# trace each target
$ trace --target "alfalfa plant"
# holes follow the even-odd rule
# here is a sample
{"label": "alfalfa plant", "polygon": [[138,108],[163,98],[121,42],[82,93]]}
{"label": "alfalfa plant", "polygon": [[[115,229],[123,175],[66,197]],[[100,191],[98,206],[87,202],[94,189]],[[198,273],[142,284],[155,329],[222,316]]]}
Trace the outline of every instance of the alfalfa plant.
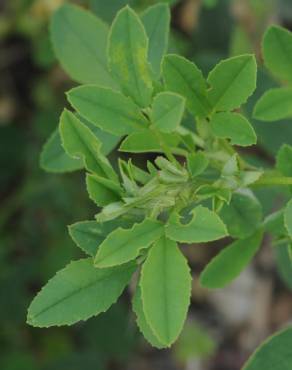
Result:
{"label": "alfalfa plant", "polygon": [[[239,152],[240,147],[255,145],[257,140],[255,131],[240,109],[256,88],[257,65],[254,55],[246,54],[223,60],[211,71],[206,79],[196,65],[183,57],[175,54],[166,54],[170,16],[168,7],[162,3],[149,8],[140,17],[128,6],[118,12],[110,28],[90,13],[75,6],[64,5],[52,16],[51,35],[55,53],[68,74],[82,85],[69,91],[67,97],[73,111],[65,109],[61,115],[59,127],[46,144],[41,157],[42,167],[53,172],[66,172],[84,168],[86,173],[86,187],[90,198],[98,208],[95,220],[78,222],[68,228],[73,241],[89,256],[72,262],[53,277],[34,299],[28,311],[28,323],[34,326],[70,325],[89,318],[107,310],[118,298],[134,276],[136,283],[133,306],[139,328],[147,340],[156,348],[170,347],[182,330],[190,302],[192,278],[190,269],[180,247],[186,244],[205,243],[229,237],[234,240],[204,268],[200,278],[202,286],[212,289],[224,287],[240,274],[258,251],[265,231],[274,231],[275,241],[286,239],[290,242],[292,235],[292,201],[283,209],[263,220],[261,204],[253,192],[254,187],[292,185],[292,147],[285,145],[278,154],[276,169],[264,170],[249,163]],[[292,76],[292,36],[282,29],[271,28],[266,36],[265,59],[272,71],[284,78]],[[269,93],[261,99],[255,110],[256,117],[275,119],[278,113],[291,115],[291,107],[282,96],[292,95],[289,87]],[[107,156],[116,145],[120,152],[130,153],[130,160],[119,159],[112,165]],[[142,167],[137,164],[137,153],[156,153],[156,158]],[[276,43],[275,32],[284,37],[280,43]],[[291,328],[287,332],[291,339]]]}

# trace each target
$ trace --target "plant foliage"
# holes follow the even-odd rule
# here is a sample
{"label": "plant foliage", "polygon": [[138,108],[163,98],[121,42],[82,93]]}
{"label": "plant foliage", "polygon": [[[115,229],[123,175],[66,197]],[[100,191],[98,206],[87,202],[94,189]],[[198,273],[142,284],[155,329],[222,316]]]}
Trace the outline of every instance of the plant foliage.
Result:
{"label": "plant foliage", "polygon": [[[73,240],[89,257],[72,262],[53,277],[34,299],[28,311],[28,323],[38,327],[73,324],[105,311],[118,299],[134,274],[136,283],[133,298],[133,307],[140,330],[151,344],[159,348],[169,347],[179,336],[187,314],[191,293],[191,272],[183,252],[183,244],[206,243],[227,237],[234,238],[206,267],[201,275],[201,285],[211,289],[224,287],[237,277],[250,262],[260,247],[264,232],[272,230],[275,239],[292,237],[292,202],[288,203],[279,222],[282,228],[281,235],[273,229],[271,219],[264,219],[261,204],[254,192],[257,187],[269,185],[292,185],[292,148],[286,144],[279,152],[275,169],[268,171],[250,164],[241,153],[240,148],[256,144],[257,138],[254,130],[241,109],[256,88],[257,65],[255,55],[247,54],[223,60],[212,69],[206,79],[195,64],[178,55],[166,54],[169,26],[169,10],[167,4],[156,4],[139,16],[128,6],[118,12],[109,29],[102,21],[81,8],[65,4],[54,13],[51,25],[51,37],[55,52],[64,69],[74,80],[84,84],[69,91],[66,95],[73,111],[63,110],[58,130],[50,138],[43,151],[41,162],[45,169],[55,172],[66,172],[84,168],[89,196],[99,208],[94,220],[79,222],[68,227]],[[292,75],[292,36],[288,31],[272,26],[266,33],[263,50],[266,65],[277,78],[289,81]],[[257,103],[254,112],[256,118],[268,121],[291,116],[290,99],[292,95],[290,86],[269,91]],[[250,361],[246,369],[267,368],[266,362],[255,366],[262,352],[275,343],[280,350],[278,341],[272,339]],[[127,160],[120,158],[114,164],[107,156],[115,146],[128,155]],[[156,152],[155,159],[141,165],[134,153]]]}

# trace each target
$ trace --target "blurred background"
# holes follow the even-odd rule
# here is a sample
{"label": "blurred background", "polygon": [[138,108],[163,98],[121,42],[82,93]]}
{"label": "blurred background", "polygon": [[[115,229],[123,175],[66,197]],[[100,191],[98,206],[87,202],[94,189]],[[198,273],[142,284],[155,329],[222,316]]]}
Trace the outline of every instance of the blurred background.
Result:
{"label": "blurred background", "polygon": [[[286,324],[292,317],[292,269],[288,262],[286,246],[273,247],[269,236],[265,237],[264,245],[251,266],[231,285],[224,289],[212,292],[202,289],[198,283],[198,276],[203,267],[222,245],[215,243],[211,249],[199,246],[186,248],[194,277],[192,302],[187,323],[180,338],[172,349],[160,351],[151,348],[138,332],[130,306],[130,296],[127,292],[108,312],[86,322],[69,327],[42,329],[32,328],[26,325],[26,311],[30,301],[43,284],[70,260],[82,256],[68,236],[67,225],[80,220],[93,218],[97,210],[86,194],[83,175],[79,172],[66,175],[47,174],[39,168],[39,153],[44,142],[57,125],[59,115],[65,104],[64,92],[75,85],[62,70],[55,58],[49,41],[48,26],[51,14],[65,0],[0,0],[0,244],[0,370],[149,370],[239,370],[249,355],[264,338]],[[172,27],[169,44],[169,51],[182,54],[194,61],[206,74],[221,58],[253,51],[258,58],[259,70],[257,91],[244,108],[249,117],[259,95],[276,84],[262,65],[260,42],[264,31],[269,24],[278,23],[292,31],[292,0],[166,0],[172,8]],[[282,143],[292,143],[292,122],[261,123],[253,121],[259,140],[259,145],[246,153],[249,158],[264,166],[273,166],[273,157]],[[138,11],[159,1],[151,0],[85,0],[73,2],[90,9],[109,24],[117,10],[128,3]],[[281,189],[258,191],[265,213],[270,212],[287,199],[287,194]]]}

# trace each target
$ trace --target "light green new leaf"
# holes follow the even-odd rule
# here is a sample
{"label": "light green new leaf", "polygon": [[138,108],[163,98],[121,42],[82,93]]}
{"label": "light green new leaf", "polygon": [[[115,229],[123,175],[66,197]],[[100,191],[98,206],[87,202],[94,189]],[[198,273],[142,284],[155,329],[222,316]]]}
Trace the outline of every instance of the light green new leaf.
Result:
{"label": "light green new leaf", "polygon": [[287,144],[283,144],[279,150],[276,157],[276,167],[283,175],[288,176],[292,176],[292,146]]}
{"label": "light green new leaf", "polygon": [[99,19],[89,12],[77,6],[66,4],[58,9],[53,15],[50,29],[53,46],[56,55],[66,72],[75,80],[82,83],[95,83],[103,86],[115,88],[118,86],[111,76],[108,70],[107,65],[106,49],[108,32],[108,27]]}
{"label": "light green new leaf", "polygon": [[142,268],[140,284],[144,311],[147,322],[154,334],[164,346],[169,346],[176,340],[182,329],[187,313],[188,307],[190,302],[191,286],[191,274],[186,260],[177,246],[175,242],[163,237],[151,248],[145,263]]}
{"label": "light green new leaf", "polygon": [[119,83],[124,93],[129,96],[141,107],[147,107],[150,103],[152,92],[152,83],[150,73],[150,69],[147,61],[148,49],[148,40],[141,20],[133,10],[127,6],[117,13],[117,15],[112,24],[109,36],[108,54],[110,70],[114,77]]}
{"label": "light green new leaf", "polygon": [[98,247],[111,232],[121,226],[124,228],[131,227],[132,223],[128,221],[118,219],[116,220],[110,221],[102,223],[98,223],[97,221],[84,221],[75,223],[69,226],[69,233],[72,239],[76,244],[80,248],[86,253],[90,256],[94,257],[96,255]]}
{"label": "light green new leaf", "polygon": [[208,97],[214,111],[227,110],[232,110],[240,106],[247,101],[248,97],[252,94],[256,87],[256,74],[257,70],[256,61],[254,55],[248,54],[244,55],[238,56],[224,60],[217,64],[213,70],[209,73],[208,82],[211,87],[208,93]]}
{"label": "light green new leaf", "polygon": [[245,191],[237,192],[233,194],[231,201],[229,205],[224,205],[220,213],[221,218],[226,225],[229,233],[231,237],[243,239],[248,237],[254,233],[258,227],[261,221],[262,217],[262,210],[261,205],[255,196],[251,192]]}
{"label": "light green new leaf", "polygon": [[186,98],[186,105],[189,111],[196,116],[201,117],[206,117],[210,111],[210,106],[207,99],[207,86],[201,71],[197,67],[195,64],[180,56],[172,54],[165,56],[163,60],[162,69],[163,76],[167,89],[181,95]]}
{"label": "light green new leaf", "polygon": [[94,261],[95,267],[104,268],[122,264],[138,257],[141,250],[147,248],[163,234],[163,226],[160,222],[149,219],[145,219],[142,223],[136,224],[130,229],[126,229],[119,228],[111,233],[100,246]]}
{"label": "light green new leaf", "polygon": [[185,99],[179,95],[173,93],[167,92],[163,92],[156,95],[153,101],[151,116],[151,118],[153,125],[163,132],[172,132],[176,130],[181,122],[184,111],[185,105]]}
{"label": "light green new leaf", "polygon": [[292,115],[292,88],[276,88],[266,91],[257,102],[254,109],[253,113],[253,117],[259,120],[266,121],[273,121],[291,117]]}
{"label": "light green new leaf", "polygon": [[292,33],[286,29],[276,25],[272,25],[266,32],[263,39],[263,52],[264,62],[267,68],[277,77],[282,80],[292,82]]}
{"label": "light green new leaf", "polygon": [[207,242],[217,240],[224,237],[228,235],[226,228],[224,224],[216,213],[203,206],[198,206],[191,211],[192,219],[188,223],[184,224],[181,223],[179,214],[176,213],[172,215],[166,227],[166,235],[171,239],[183,243],[196,243]]}
{"label": "light green new leaf", "polygon": [[74,88],[67,93],[68,99],[71,105],[76,109],[78,113],[89,121],[103,130],[119,136],[126,135],[142,129],[146,127],[147,122],[137,106],[131,100],[120,93],[112,90],[93,85],[84,85],[79,87]]}
{"label": "light green new leaf", "polygon": [[60,136],[57,128],[51,135],[43,147],[40,158],[40,164],[41,168],[48,172],[59,173],[69,172],[74,171],[80,169],[84,167],[83,161],[81,159],[77,159],[73,158],[66,154],[62,146]]}
{"label": "light green new leaf", "polygon": [[147,322],[144,312],[142,299],[141,294],[141,289],[139,285],[136,288],[134,298],[133,296],[132,306],[133,310],[136,315],[136,321],[139,328],[141,332],[147,341],[154,347],[159,348],[157,349],[166,348],[164,347],[166,346],[159,342],[157,338],[154,334],[151,328]]}
{"label": "light green new leaf", "polygon": [[60,133],[63,146],[68,155],[72,156],[74,158],[83,158],[87,169],[100,176],[112,179],[116,182],[117,176],[105,156],[100,152],[101,143],[93,133],[71,112],[65,109],[64,110],[60,119]]}
{"label": "light green new leaf", "polygon": [[187,167],[192,177],[198,176],[199,175],[203,173],[207,167],[209,163],[209,159],[205,156],[203,152],[195,152],[197,153],[189,154],[187,157]]}
{"label": "light green new leaf", "polygon": [[291,370],[292,358],[292,349],[291,345],[292,341],[292,327],[288,327],[270,337],[262,343],[260,347],[253,353],[245,365],[241,370]]}
{"label": "light green new leaf", "polygon": [[247,146],[256,144],[257,139],[256,134],[252,126],[249,122],[245,117],[238,113],[225,112],[215,113],[210,122],[212,130],[215,136],[222,138],[226,138],[230,139],[232,145]]}
{"label": "light green new leaf", "polygon": [[27,320],[30,325],[37,327],[44,327],[66,325],[70,325],[81,320],[85,320],[107,310],[118,298],[128,283],[136,267],[133,263],[109,269],[98,269],[93,266],[92,258],[88,258],[72,262],[67,266],[61,270],[45,285],[32,302],[28,310],[28,316]]}
{"label": "light green new leaf", "polygon": [[146,9],[146,11],[140,16],[149,40],[148,58],[154,73],[155,78],[159,78],[161,70],[161,61],[163,56],[167,50],[168,42],[168,38],[170,23],[170,13],[169,6],[166,4],[159,3]]}
{"label": "light green new leaf", "polygon": [[[134,153],[151,152],[164,152],[160,142],[155,133],[149,130],[148,130],[137,133],[134,133],[128,136],[122,143],[118,151]],[[176,147],[180,139],[176,136],[168,133],[164,133],[162,137],[166,145],[173,148],[173,152],[178,152],[178,148]]]}
{"label": "light green new leaf", "polygon": [[292,238],[292,199],[291,199],[286,206],[284,212],[284,223],[287,231],[290,237]]}
{"label": "light green new leaf", "polygon": [[260,246],[262,240],[263,232],[259,230],[249,238],[238,240],[225,248],[209,262],[201,274],[200,279],[201,285],[207,288],[214,289],[222,288],[228,284],[239,275],[244,268],[249,264]]}
{"label": "light green new leaf", "polygon": [[89,196],[91,200],[92,200],[100,207],[106,206],[107,204],[119,201],[121,198],[122,190],[118,183],[106,178],[97,175],[87,174],[86,177],[86,185]]}

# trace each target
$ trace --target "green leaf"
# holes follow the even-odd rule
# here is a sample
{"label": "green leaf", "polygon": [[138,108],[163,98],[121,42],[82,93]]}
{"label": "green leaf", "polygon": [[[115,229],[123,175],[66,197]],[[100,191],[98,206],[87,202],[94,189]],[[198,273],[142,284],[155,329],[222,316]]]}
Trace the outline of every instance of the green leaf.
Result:
{"label": "green leaf", "polygon": [[128,4],[136,3],[134,2],[137,0],[112,0],[109,2],[107,2],[103,0],[90,0],[90,4],[92,11],[103,19],[108,23],[111,23],[113,19],[116,14],[120,9]]}
{"label": "green leaf", "polygon": [[142,13],[141,18],[143,24],[147,35],[149,40],[148,58],[154,73],[155,78],[159,78],[161,70],[161,62],[163,56],[167,50],[168,42],[168,38],[170,23],[170,12],[169,7],[165,4],[159,3],[148,8]]}
{"label": "green leaf", "polygon": [[253,117],[259,120],[264,121],[273,121],[288,118],[292,116],[292,109],[291,105],[292,99],[292,88],[274,88],[265,92],[257,102],[254,109],[253,113]]}
{"label": "green leaf", "polygon": [[256,349],[245,365],[242,370],[291,370],[292,356],[291,344],[292,342],[292,326],[277,333],[265,340],[261,346]]}
{"label": "green leaf", "polygon": [[100,20],[92,14],[85,10],[77,6],[66,4],[58,9],[53,15],[50,29],[53,46],[56,55],[66,72],[75,80],[81,83],[94,83],[108,87],[117,88],[117,85],[109,73],[107,66],[106,50],[108,31],[108,27]]}
{"label": "green leaf", "polygon": [[109,36],[109,44],[108,48],[109,66],[113,75],[119,83],[124,93],[129,96],[141,107],[147,107],[150,103],[152,92],[152,85],[149,66],[147,61],[148,49],[148,40],[141,20],[133,10],[127,6],[119,11],[112,24]]}
{"label": "green leaf", "polygon": [[118,217],[123,215],[128,212],[128,208],[126,207],[125,203],[120,201],[120,202],[111,203],[103,208],[102,211],[95,215],[97,222],[104,222],[112,220]]}
{"label": "green leaf", "polygon": [[223,250],[210,261],[201,274],[200,279],[201,285],[207,288],[214,289],[222,288],[228,284],[238,276],[241,272],[250,262],[260,246],[262,240],[263,232],[260,230],[246,239],[237,240]]}
{"label": "green leaf", "polygon": [[[127,137],[122,143],[119,149],[119,151],[134,153],[153,152],[163,152],[160,142],[155,133],[149,130],[146,130],[141,132],[132,134]],[[166,145],[167,145],[175,150],[177,149],[176,147],[179,141],[178,137],[171,134],[166,133],[162,136]]]}
{"label": "green leaf", "polygon": [[118,298],[128,283],[136,267],[133,263],[109,269],[98,269],[93,266],[92,258],[88,258],[72,262],[67,266],[61,270],[45,285],[32,302],[28,310],[28,323],[33,326],[40,327],[47,327],[55,325],[70,325],[81,320],[85,320],[107,310]]}
{"label": "green leaf", "polygon": [[151,118],[153,125],[163,132],[172,132],[176,130],[181,122],[184,111],[185,105],[185,99],[178,95],[173,93],[167,92],[163,92],[156,95],[153,101],[151,116]]}
{"label": "green leaf", "polygon": [[180,56],[171,54],[164,57],[162,68],[163,77],[167,88],[169,90],[179,94],[186,98],[186,105],[189,111],[196,116],[201,117],[206,117],[210,111],[210,106],[207,99],[207,86],[201,71],[197,67],[195,64]]}
{"label": "green leaf", "polygon": [[276,167],[283,175],[288,176],[292,176],[292,146],[287,144],[283,144],[279,150],[277,154],[276,161]]}
{"label": "green leaf", "polygon": [[80,248],[86,253],[90,256],[94,257],[96,255],[98,247],[111,232],[121,226],[124,228],[130,227],[132,223],[124,220],[117,219],[117,220],[110,221],[103,223],[99,223],[95,221],[84,221],[75,223],[69,226],[69,233],[72,239],[76,244]]}
{"label": "green leaf", "polygon": [[142,268],[140,284],[144,311],[147,322],[154,334],[164,346],[169,346],[175,341],[182,329],[187,313],[188,307],[190,302],[191,286],[191,274],[186,260],[178,248],[175,242],[163,237],[152,247],[145,263]]}
{"label": "green leaf", "polygon": [[292,199],[291,199],[286,206],[284,212],[284,223],[287,231],[290,237],[292,238]]}
{"label": "green leaf", "polygon": [[69,172],[74,171],[80,169],[84,167],[83,161],[80,159],[75,159],[67,155],[63,148],[61,144],[61,139],[57,128],[51,135],[43,147],[40,158],[40,164],[41,168],[48,172],[59,173]]}
{"label": "green leaf", "polygon": [[222,177],[228,178],[229,177],[235,176],[239,174],[238,156],[237,154],[233,154],[226,162],[223,167],[222,170]]}
{"label": "green leaf", "polygon": [[181,223],[179,214],[175,213],[171,216],[167,225],[166,226],[166,235],[171,239],[183,243],[197,243],[213,241],[227,236],[227,232],[226,228],[224,224],[216,213],[203,206],[198,206],[191,211],[192,218],[188,223],[184,224]]}
{"label": "green leaf", "polygon": [[146,319],[143,308],[143,304],[141,294],[141,289],[139,285],[136,288],[132,303],[133,310],[136,315],[136,318],[137,324],[141,332],[145,338],[152,346],[161,349],[166,347],[158,341],[157,337],[154,334]]}
{"label": "green leaf", "polygon": [[257,139],[256,134],[252,126],[249,122],[245,117],[238,113],[225,112],[221,112],[215,114],[212,118],[210,123],[214,135],[220,138],[229,138],[232,145],[247,146],[256,144]]}
{"label": "green leaf", "polygon": [[251,192],[245,191],[238,191],[233,194],[231,201],[229,205],[225,204],[220,213],[221,218],[226,225],[229,233],[232,237],[241,239],[246,238],[253,234],[259,225],[261,221],[262,217],[262,212],[261,205]]}
{"label": "green leaf", "polygon": [[256,74],[257,70],[256,61],[254,55],[247,54],[245,55],[237,56],[222,61],[218,64],[215,67],[209,74],[208,81],[211,87],[207,94],[214,111],[223,110],[232,110],[240,106],[247,101],[248,97],[252,94],[256,87]]}
{"label": "green leaf", "polygon": [[292,260],[290,257],[289,252],[289,248],[291,248],[291,244],[289,245],[279,245],[274,248],[274,251],[276,255],[276,259],[277,269],[281,278],[286,285],[291,291],[292,289]]}
{"label": "green leaf", "polygon": [[203,173],[208,166],[209,162],[209,161],[203,152],[195,152],[197,153],[189,154],[187,157],[187,167],[189,172],[191,173],[192,177],[195,177]]}
{"label": "green leaf", "polygon": [[85,85],[75,88],[74,88],[67,93],[68,99],[71,105],[76,109],[79,114],[103,130],[119,136],[126,135],[140,130],[146,127],[147,122],[137,106],[131,100],[120,93],[112,90],[92,85]]}
{"label": "green leaf", "polygon": [[112,232],[104,241],[100,246],[94,261],[95,266],[101,268],[109,267],[122,264],[137,258],[141,250],[150,247],[150,245],[162,235],[163,229],[162,225],[160,222],[149,219],[145,219],[142,223],[136,224],[130,229],[124,230],[126,229],[119,228]]}
{"label": "green leaf", "polygon": [[263,223],[264,230],[270,233],[274,236],[278,237],[282,237],[286,234],[286,230],[284,224],[284,210],[282,209],[268,215],[265,219]]}
{"label": "green leaf", "polygon": [[100,153],[101,143],[95,136],[75,115],[68,110],[64,109],[60,119],[60,133],[63,146],[68,155],[72,156],[74,158],[83,158],[85,165],[88,170],[93,172],[100,176],[116,180],[117,176],[106,158]]}
{"label": "green leaf", "polygon": [[77,114],[77,119],[78,117],[81,121],[83,123],[88,127],[101,143],[101,153],[105,155],[105,156],[112,152],[113,150],[117,145],[120,140],[120,137],[111,134],[102,130],[85,119]]}
{"label": "green leaf", "polygon": [[87,189],[90,199],[94,201],[97,205],[101,207],[105,206],[110,203],[118,201],[121,199],[122,190],[120,186],[115,182],[106,178],[97,175],[87,174],[86,177],[86,185]]}
{"label": "green leaf", "polygon": [[292,80],[292,33],[285,29],[279,26],[273,25],[266,31],[263,40],[263,52],[264,62],[267,68],[279,79],[291,82]]}

